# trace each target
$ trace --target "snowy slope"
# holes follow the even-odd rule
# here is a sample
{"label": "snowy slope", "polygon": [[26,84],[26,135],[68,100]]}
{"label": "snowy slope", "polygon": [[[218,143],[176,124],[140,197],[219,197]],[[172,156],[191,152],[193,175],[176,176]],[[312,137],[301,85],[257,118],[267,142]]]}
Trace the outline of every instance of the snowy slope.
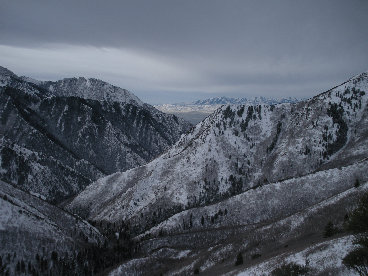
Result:
{"label": "snowy slope", "polygon": [[56,82],[40,82],[23,77],[19,78],[8,70],[2,67],[0,74],[0,178],[28,190],[43,194],[49,200],[59,202],[83,189],[86,185],[105,175],[124,170],[144,164],[160,154],[179,139],[181,134],[189,130],[190,124],[172,115],[167,115],[142,102],[129,92],[95,79],[66,79]]}
{"label": "snowy slope", "polygon": [[[362,194],[368,191],[368,182],[357,188],[353,187],[307,208],[284,218],[256,224],[237,226],[232,225],[203,230],[189,229],[183,233],[153,235],[142,240],[140,244],[142,253],[139,258],[124,263],[116,269],[112,271],[111,275],[120,275],[119,273],[143,275],[149,273],[161,273],[169,275],[192,275],[195,269],[206,275],[236,275],[243,272],[247,275],[267,275],[275,268],[284,263],[295,262],[303,266],[308,259],[310,271],[309,275],[337,275],[341,272],[345,275],[355,275],[352,271],[348,271],[341,264],[342,259],[353,247],[348,232],[337,238],[327,239],[323,237],[324,228],[327,222],[332,221],[341,231],[345,214],[350,211]],[[245,264],[238,266],[234,266],[236,255],[241,251]],[[215,225],[227,217],[219,214],[219,219],[215,219]],[[273,208],[264,200],[265,208]],[[195,209],[192,214],[196,214]]]}
{"label": "snowy slope", "polygon": [[350,271],[342,264],[342,260],[354,247],[352,243],[354,238],[350,236],[345,237],[339,238],[313,245],[300,252],[287,255],[288,254],[283,254],[249,268],[239,273],[238,272],[225,274],[228,275],[249,276],[260,275],[270,275],[271,272],[282,264],[295,263],[302,266],[306,265],[306,261],[308,263],[309,273],[308,275],[318,275],[321,273],[325,273],[325,275],[334,275],[339,276],[352,275],[358,275],[355,271]]}
{"label": "snowy slope", "polygon": [[31,195],[17,189],[10,185],[0,181],[0,208],[1,212],[0,219],[0,254],[2,261],[2,272],[8,271],[11,275],[15,275],[15,268],[17,263],[22,261],[33,266],[37,266],[37,255],[42,259],[50,261],[52,251],[56,252],[59,257],[70,256],[82,249],[87,239],[90,244],[103,243],[105,239],[98,230],[86,222],[40,199],[35,195]]}
{"label": "snowy slope", "polygon": [[[269,184],[287,179],[296,178],[316,172],[354,164],[368,157],[368,110],[367,106],[368,76],[366,72],[341,85],[306,101],[293,104],[223,106],[199,124],[188,134],[182,137],[170,150],[146,165],[121,173],[116,173],[101,179],[89,186],[69,204],[70,209],[96,221],[125,222],[130,223],[134,232],[138,234],[146,231],[183,211],[227,200],[236,202],[238,195],[253,189],[255,195],[261,191],[260,187],[270,185],[271,190],[278,189],[278,185]],[[353,169],[347,176],[353,180],[355,173],[361,175],[367,167],[366,162],[359,166],[360,174]],[[189,217],[189,222],[176,222],[177,231],[181,231],[184,223],[186,228],[194,226]],[[304,199],[309,195],[301,193],[299,199],[307,205],[314,203]],[[314,195],[312,185],[307,183],[303,190]],[[332,187],[328,186],[325,193],[320,194],[322,200],[332,195],[327,192]],[[289,189],[296,195],[299,185],[293,186],[291,180]],[[234,204],[233,208],[238,208],[240,214],[246,205]],[[347,182],[341,190],[352,184]],[[293,204],[288,207],[293,211]],[[253,202],[251,197],[247,202]],[[286,207],[280,205],[281,210]]]}
{"label": "snowy slope", "polygon": [[[346,192],[352,188],[356,179],[363,181],[368,181],[368,176],[366,173],[368,166],[368,161],[366,161],[344,167],[322,171],[298,178],[294,178],[280,182],[268,184],[248,191],[217,203],[206,206],[194,208],[180,212],[169,218],[138,237],[141,239],[147,236],[157,236],[163,233],[167,234],[171,234],[227,227],[253,226],[262,223],[266,223],[284,218],[305,210],[311,206],[317,208],[320,203],[337,197],[346,196]],[[305,219],[301,216],[289,223],[295,228]]]}

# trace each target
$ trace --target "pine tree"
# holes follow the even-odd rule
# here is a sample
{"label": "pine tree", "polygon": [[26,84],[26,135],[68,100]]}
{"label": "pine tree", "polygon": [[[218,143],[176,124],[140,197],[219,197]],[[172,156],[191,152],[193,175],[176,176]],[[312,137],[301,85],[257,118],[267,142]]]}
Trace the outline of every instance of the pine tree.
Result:
{"label": "pine tree", "polygon": [[345,257],[343,260],[343,264],[347,267],[356,271],[360,275],[368,276],[368,193],[365,193],[359,202],[358,207],[350,214],[349,219],[347,223],[347,230],[352,231],[355,235],[355,239],[354,243],[359,245],[360,247],[356,248],[347,255]]}
{"label": "pine tree", "polygon": [[335,229],[333,223],[330,221],[329,221],[326,226],[324,232],[324,236],[325,238],[333,236],[335,233]]}
{"label": "pine tree", "polygon": [[237,256],[237,258],[235,264],[237,266],[243,264],[243,258],[241,252],[239,252]]}

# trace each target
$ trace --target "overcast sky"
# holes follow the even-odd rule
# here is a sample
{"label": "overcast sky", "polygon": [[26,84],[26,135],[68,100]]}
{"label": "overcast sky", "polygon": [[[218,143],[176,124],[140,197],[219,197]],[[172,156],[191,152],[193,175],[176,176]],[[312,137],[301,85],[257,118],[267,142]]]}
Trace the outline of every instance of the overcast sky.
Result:
{"label": "overcast sky", "polygon": [[261,96],[286,97],[309,97],[328,89],[363,71],[368,70],[368,0],[267,1],[225,0],[165,0],[102,1],[88,0],[53,1],[49,0],[0,0],[0,64],[19,75],[24,75],[43,80],[53,80],[76,76],[95,77],[130,90],[146,102],[153,103],[181,102],[221,95],[237,97]]}

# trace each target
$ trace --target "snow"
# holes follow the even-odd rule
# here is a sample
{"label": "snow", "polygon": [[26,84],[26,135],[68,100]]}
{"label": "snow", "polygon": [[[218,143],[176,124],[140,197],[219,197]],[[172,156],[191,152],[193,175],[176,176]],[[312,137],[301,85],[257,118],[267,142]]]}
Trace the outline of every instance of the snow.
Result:
{"label": "snow", "polygon": [[268,275],[276,268],[282,264],[287,264],[293,262],[303,266],[308,262],[311,273],[316,275],[332,268],[336,276],[343,275],[358,275],[354,271],[350,271],[342,265],[342,258],[355,247],[352,245],[353,237],[351,236],[346,236],[317,244],[309,247],[297,253],[283,254],[234,274],[236,275],[243,276]]}
{"label": "snow", "polygon": [[138,258],[129,261],[121,265],[120,266],[109,273],[110,276],[131,275],[139,275],[142,273],[139,273],[140,269],[140,266],[146,262],[150,258]]}
{"label": "snow", "polygon": [[43,200],[46,200],[46,197],[38,193],[30,191],[30,194],[39,198]]}

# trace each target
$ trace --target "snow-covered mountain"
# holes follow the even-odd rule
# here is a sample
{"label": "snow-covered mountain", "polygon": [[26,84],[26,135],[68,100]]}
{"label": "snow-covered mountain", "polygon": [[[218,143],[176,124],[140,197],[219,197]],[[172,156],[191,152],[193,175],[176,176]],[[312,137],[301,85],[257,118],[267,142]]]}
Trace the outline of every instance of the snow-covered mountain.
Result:
{"label": "snow-covered mountain", "polygon": [[[257,253],[272,252],[304,237],[313,237],[313,242],[320,242],[320,234],[328,219],[341,224],[344,216],[361,191],[367,189],[367,183],[359,189],[353,187],[357,178],[362,184],[367,182],[368,154],[368,73],[363,73],[334,88],[306,101],[273,105],[227,105],[218,109],[177,142],[171,149],[146,165],[100,179],[89,186],[68,205],[69,209],[97,222],[107,221],[118,224],[123,221],[128,225],[147,257],[124,264],[122,268],[132,272],[141,264],[142,269],[162,261],[162,272],[173,274],[190,274],[197,268],[201,271],[232,271],[236,252],[243,252],[250,261]],[[167,259],[177,264],[169,267],[164,264]]]}
{"label": "snow-covered mountain", "polygon": [[84,187],[102,176],[142,165],[156,157],[173,144],[190,128],[190,124],[175,116],[162,113],[150,105],[142,103],[136,96],[125,90],[96,79],[74,78],[53,82],[43,82],[24,77],[19,77],[5,68],[0,67],[0,179],[15,184],[23,189],[41,194],[49,200],[58,202],[81,191]]}

